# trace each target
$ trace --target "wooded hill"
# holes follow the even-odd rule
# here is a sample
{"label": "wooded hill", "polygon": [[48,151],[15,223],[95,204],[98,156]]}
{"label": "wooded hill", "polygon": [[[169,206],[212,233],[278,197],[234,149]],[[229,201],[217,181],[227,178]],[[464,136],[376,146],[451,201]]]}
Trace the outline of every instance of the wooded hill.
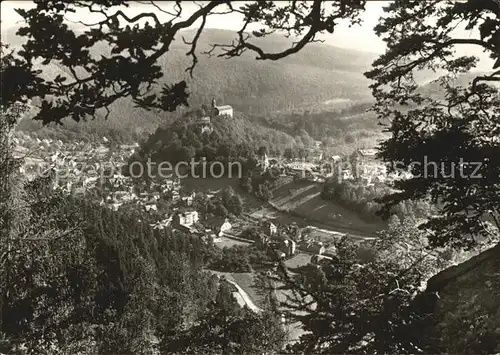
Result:
{"label": "wooded hill", "polygon": [[[256,61],[253,55],[245,53],[240,57],[229,60],[202,54],[214,43],[231,43],[234,33],[226,30],[206,29],[200,39],[197,47],[199,61],[194,71],[194,79],[185,71],[191,64],[191,57],[186,56],[188,48],[179,37],[166,56],[160,58],[160,64],[168,75],[161,79],[159,85],[184,80],[188,82],[190,94],[189,103],[193,107],[209,103],[214,96],[219,103],[232,105],[237,110],[247,113],[267,116],[279,112],[288,112],[305,109],[320,111],[352,105],[353,101],[370,100],[370,93],[368,87],[369,82],[363,75],[375,58],[374,54],[347,49],[343,49],[320,43],[313,43],[307,46],[304,51],[278,62],[266,61]],[[146,132],[153,132],[159,124],[172,119],[177,114],[150,112],[137,108],[131,100],[125,99],[112,104],[110,116],[107,121],[103,120],[104,112],[94,121],[89,124],[79,125],[68,122],[62,131],[74,132],[76,136],[92,135],[100,131],[102,135],[117,136],[123,134],[125,140],[135,140]],[[258,40],[265,49],[274,50],[285,47],[291,41],[277,35]],[[18,48],[25,39],[16,36],[14,28],[3,32],[2,40]],[[63,68],[53,62],[43,68],[45,77],[54,79],[58,74],[65,75]],[[40,128],[40,124],[26,120],[20,124],[19,129],[34,131]],[[110,50],[102,46],[96,48],[95,55],[106,55]],[[39,134],[53,134],[50,132],[61,132],[61,128],[44,129]],[[190,30],[181,33],[188,41],[194,33]]]}

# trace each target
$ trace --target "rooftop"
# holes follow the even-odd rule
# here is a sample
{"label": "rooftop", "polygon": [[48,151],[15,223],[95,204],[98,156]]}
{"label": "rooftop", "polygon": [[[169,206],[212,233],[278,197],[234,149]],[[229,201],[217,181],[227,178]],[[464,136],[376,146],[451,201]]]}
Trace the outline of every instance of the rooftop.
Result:
{"label": "rooftop", "polygon": [[217,106],[215,107],[219,110],[226,110],[233,109],[232,106],[228,105],[223,105],[219,106]]}
{"label": "rooftop", "polygon": [[361,155],[366,156],[375,156],[377,154],[377,150],[375,149],[361,149],[358,151]]}

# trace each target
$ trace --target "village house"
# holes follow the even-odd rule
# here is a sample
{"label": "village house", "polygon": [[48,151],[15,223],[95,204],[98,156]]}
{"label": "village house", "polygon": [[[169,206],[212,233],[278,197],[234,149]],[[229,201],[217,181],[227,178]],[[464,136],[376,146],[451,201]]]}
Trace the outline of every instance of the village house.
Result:
{"label": "village house", "polygon": [[291,257],[291,256],[295,255],[296,251],[296,242],[290,239],[283,239],[279,244],[279,250],[284,253],[285,253],[287,257]]}
{"label": "village house", "polygon": [[337,255],[337,248],[333,245],[328,247],[327,247],[323,253],[322,254],[327,257],[332,257],[336,255]]}
{"label": "village house", "polygon": [[29,149],[19,145],[15,146],[12,153],[14,158],[21,158],[29,154]]}
{"label": "village house", "polygon": [[278,258],[279,259],[284,259],[286,256],[286,254],[280,250],[275,250],[276,255]]}
{"label": "village house", "polygon": [[341,180],[350,180],[354,178],[351,171],[348,169],[344,169],[341,173]]}
{"label": "village house", "polygon": [[[73,189],[72,194],[73,192],[74,196],[84,196],[86,192],[86,189],[82,187],[78,187],[78,188]],[[117,210],[117,207],[116,208]]]}
{"label": "village house", "polygon": [[190,211],[182,213],[177,213],[174,217],[172,223],[174,226],[179,227],[179,226],[188,228],[188,229],[192,227],[196,222],[197,224],[199,220],[199,216],[197,211]]}
{"label": "village house", "polygon": [[153,224],[150,224],[151,227],[153,227],[153,229],[157,229],[162,230],[169,226],[171,224],[172,220],[172,216],[166,216],[164,219],[160,220]]}
{"label": "village house", "polygon": [[211,118],[207,116],[203,117],[202,117],[198,119],[198,123],[202,125],[207,124],[205,125],[210,125],[211,121]]}
{"label": "village house", "polygon": [[198,119],[198,123],[200,130],[200,132],[201,134],[208,133],[208,134],[212,132],[213,130],[211,122],[211,118],[207,116],[205,116]]}
{"label": "village house", "polygon": [[218,237],[220,237],[224,235],[224,234],[232,229],[232,225],[227,218],[218,217],[214,217],[204,221],[203,224],[211,230]]}
{"label": "village house", "polygon": [[149,203],[144,206],[147,213],[148,212],[157,211],[158,209],[157,210],[157,205],[152,203]]}
{"label": "village house", "polygon": [[324,153],[320,151],[321,152],[315,151],[311,151],[310,155],[312,160],[317,163],[320,163],[324,158]]}
{"label": "village house", "polygon": [[120,145],[120,149],[123,151],[125,151],[129,153],[127,154],[132,154],[136,151],[135,150],[140,146],[136,143],[131,145],[125,145],[127,144]]}
{"label": "village house", "polygon": [[275,224],[274,224],[270,221],[265,221],[263,225],[263,231],[269,236],[274,236],[277,232],[277,228]]}
{"label": "village house", "polygon": [[292,224],[285,227],[283,231],[288,237],[295,241],[298,241],[302,239],[302,229],[298,227],[297,223],[295,222],[292,223]]}
{"label": "village house", "polygon": [[184,196],[186,197],[182,197],[181,199],[185,206],[188,207],[192,206],[193,202],[193,197],[189,196]]}
{"label": "village house", "polygon": [[356,151],[356,155],[360,162],[363,163],[371,163],[375,161],[376,161],[377,150],[375,149],[360,149]]}
{"label": "village house", "polygon": [[333,155],[332,157],[331,155],[331,160],[335,163],[337,163],[341,161],[342,160],[341,156],[337,155]]}
{"label": "village house", "polygon": [[179,201],[181,197],[180,196],[179,192],[177,190],[173,190],[175,191],[172,191],[172,201],[175,202]]}
{"label": "village house", "polygon": [[205,228],[204,231],[201,231],[194,234],[197,234],[200,238],[201,236],[202,241],[206,242],[213,241],[211,242],[216,242],[220,241],[220,237],[215,234],[210,228]]}
{"label": "village house", "polygon": [[266,171],[268,169],[270,165],[268,157],[266,153],[264,153],[264,154],[258,157],[258,164],[257,164],[260,168],[262,172]]}
{"label": "village house", "polygon": [[113,203],[112,202],[111,207],[113,211],[117,211],[123,204],[124,203]]}
{"label": "village house", "polygon": [[384,183],[386,180],[386,176],[382,175],[375,175],[377,176],[373,177],[372,181],[374,184],[377,183]]}
{"label": "village house", "polygon": [[167,180],[169,179],[165,180],[164,180],[161,186],[162,186],[162,192],[165,193],[169,191],[173,190],[174,186],[174,184],[173,180]]}
{"label": "village house", "polygon": [[361,178],[361,181],[363,185],[368,186],[372,185],[372,179],[370,175],[366,176],[362,176]]}

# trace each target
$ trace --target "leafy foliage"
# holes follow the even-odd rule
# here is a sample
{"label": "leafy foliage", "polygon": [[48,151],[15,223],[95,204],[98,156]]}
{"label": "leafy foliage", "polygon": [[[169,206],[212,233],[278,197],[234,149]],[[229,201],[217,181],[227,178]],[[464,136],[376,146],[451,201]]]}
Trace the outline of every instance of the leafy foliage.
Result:
{"label": "leafy foliage", "polygon": [[[29,349],[29,353],[71,353],[84,352],[138,354],[152,354],[165,351],[181,332],[202,318],[217,325],[217,320],[210,320],[210,306],[217,294],[210,275],[201,269],[216,256],[215,246],[203,242],[200,238],[169,230],[162,232],[151,228],[147,214],[138,215],[133,211],[115,212],[89,202],[55,194],[50,188],[49,181],[35,180],[25,185],[25,204],[13,204],[26,211],[21,231],[11,231],[10,242],[2,272],[8,282],[2,288],[2,333],[4,341],[2,351],[13,352],[22,344]],[[245,312],[237,321],[246,322],[246,317],[254,318]]]}
{"label": "leafy foliage", "polygon": [[[374,62],[374,69],[367,73],[368,78],[375,80],[372,89],[377,102],[376,111],[381,120],[390,120],[386,128],[393,136],[382,144],[380,156],[387,161],[397,162],[412,171],[414,178],[398,182],[395,187],[398,191],[382,199],[385,205],[384,216],[388,216],[391,206],[405,200],[431,197],[433,202],[441,206],[440,213],[423,227],[435,230],[431,239],[434,246],[450,245],[473,247],[480,241],[490,237],[482,223],[488,219],[499,227],[500,195],[500,162],[497,158],[500,151],[500,95],[496,86],[485,83],[499,81],[498,67],[500,50],[498,39],[500,27],[498,2],[488,0],[475,2],[429,2],[397,1],[387,6],[387,15],[376,28],[377,34],[382,37],[388,46],[387,52]],[[485,76],[476,76],[469,85],[461,86],[453,80],[458,74],[467,73],[477,65],[477,57],[453,57],[453,47],[462,44],[473,44],[481,47],[496,61],[492,72]],[[442,70],[446,74],[437,81],[444,95],[440,98],[433,98],[419,91],[414,79],[414,72],[425,68]],[[457,38],[453,30],[456,26],[478,30],[479,38]],[[434,165],[429,169],[427,162]]]}
{"label": "leafy foliage", "polygon": [[393,220],[388,230],[380,233],[378,240],[366,246],[355,244],[345,237],[335,242],[336,253],[331,260],[325,259],[317,265],[310,264],[289,272],[282,264],[276,279],[280,289],[288,290],[288,298],[282,303],[288,310],[288,316],[293,320],[299,321],[307,333],[301,336],[300,340],[289,349],[294,352],[309,353],[403,353],[421,352],[422,341],[419,337],[418,327],[428,320],[416,312],[412,302],[422,289],[422,285],[431,275],[448,266],[426,250],[427,243],[426,236],[416,228],[417,223],[411,216],[401,222]]}
{"label": "leafy foliage", "polygon": [[[139,107],[173,111],[180,105],[187,105],[188,92],[186,80],[164,84],[160,90],[152,88],[163,75],[164,68],[159,65],[159,59],[169,52],[171,45],[181,30],[190,28],[199,19],[202,23],[189,44],[188,56],[192,58],[192,65],[186,69],[191,74],[198,61],[197,52],[197,43],[204,30],[207,18],[222,7],[229,13],[243,13],[245,20],[234,44],[216,43],[207,52],[228,58],[241,56],[245,51],[255,52],[260,60],[277,60],[298,52],[315,39],[316,35],[325,31],[332,33],[338,19],[348,19],[355,23],[358,13],[364,9],[364,1],[331,2],[331,11],[325,11],[325,5],[321,0],[310,4],[292,2],[284,7],[278,6],[273,2],[255,2],[243,5],[238,9],[228,2],[223,3],[215,1],[202,5],[185,19],[186,11],[180,3],[176,3],[172,12],[163,10],[163,14],[170,14],[168,21],[160,21],[155,12],[145,12],[130,18],[121,10],[115,10],[114,6],[122,5],[128,7],[128,3],[121,1],[96,1],[90,4],[78,1],[68,4],[62,1],[50,2],[37,2],[35,7],[29,10],[17,9],[28,25],[19,29],[18,35],[28,38],[19,54],[29,71],[33,67],[35,59],[42,58],[42,65],[49,65],[52,61],[64,68],[69,75],[44,80],[38,75],[37,90],[30,96],[42,98],[40,110],[36,117],[45,123],[58,122],[68,116],[77,121],[94,116],[99,109],[107,110],[112,103],[123,97],[130,97]],[[298,42],[288,48],[275,52],[267,52],[254,43],[249,41],[250,37],[262,38],[276,31],[280,30],[299,37]],[[86,10],[102,19],[93,24],[79,22],[80,30],[69,26],[65,20],[67,14],[78,13]],[[244,32],[249,24],[264,24],[267,28],[250,35]],[[95,57],[93,52],[104,43],[107,52]],[[157,4],[150,4],[161,11]],[[139,20],[147,20],[140,25]],[[48,96],[57,100],[47,100]]]}
{"label": "leafy foliage", "polygon": [[[362,183],[348,180],[340,182],[333,179],[325,183],[321,195],[323,199],[336,201],[345,205],[360,213],[360,214],[369,219],[380,219],[379,212],[382,206],[377,201],[394,192],[390,187],[384,184],[379,184],[366,186]],[[427,201],[423,199],[418,201],[408,200],[402,201],[392,207],[391,212],[403,220],[409,214],[414,214],[416,217],[425,219],[436,214],[435,207]]]}
{"label": "leafy foliage", "polygon": [[[297,153],[303,148],[303,144],[298,145],[294,139],[286,134],[277,130],[254,125],[239,114],[235,117],[220,116],[211,118],[211,132],[202,131],[198,118],[201,114],[196,110],[187,113],[170,124],[162,125],[146,141],[142,143],[139,149],[129,160],[130,165],[133,170],[132,162],[140,162],[144,167],[149,159],[158,166],[163,162],[169,162],[173,167],[180,162],[191,163],[192,159],[196,164],[188,169],[189,173],[199,177],[216,176],[220,174],[235,176],[250,176],[257,165],[256,153],[264,144],[270,154],[280,154],[288,148]],[[255,192],[259,192],[259,185],[266,185],[262,182],[256,181],[253,188]],[[262,177],[263,180],[275,180],[275,173]],[[225,171],[221,171],[221,163]],[[205,158],[206,165],[201,160]],[[227,207],[231,203],[225,203]]]}
{"label": "leafy foliage", "polygon": [[[280,324],[280,319],[273,313],[267,311],[261,314],[255,314],[247,308],[240,308],[231,294],[231,284],[221,279],[221,286],[214,302],[210,305],[204,318],[193,327],[180,336],[177,341],[170,344],[168,348],[168,353],[183,354],[230,354],[235,353],[242,354],[275,353],[281,351],[286,335]],[[181,349],[179,352],[179,344]]]}

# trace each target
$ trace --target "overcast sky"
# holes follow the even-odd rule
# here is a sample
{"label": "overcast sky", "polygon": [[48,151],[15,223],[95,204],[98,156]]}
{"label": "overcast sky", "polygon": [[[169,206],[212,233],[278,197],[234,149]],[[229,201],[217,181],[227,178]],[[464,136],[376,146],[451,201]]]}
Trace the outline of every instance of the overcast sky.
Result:
{"label": "overcast sky", "polygon": [[[363,24],[352,27],[345,21],[339,23],[333,34],[327,34],[322,37],[326,43],[339,47],[355,49],[371,52],[382,53],[385,47],[384,43],[374,34],[373,29],[383,12],[383,7],[387,5],[388,1],[369,1],[366,6],[366,10],[362,15]],[[13,26],[22,19],[14,10],[16,8],[28,8],[34,5],[29,1],[1,1],[1,23],[2,30]],[[206,27],[234,30],[238,30],[241,28],[242,18],[240,14],[233,13],[224,15],[214,15],[208,18]],[[482,57],[482,69],[491,69],[492,63],[481,51],[478,46],[463,46],[458,49],[459,55],[472,54]],[[131,2],[131,6],[123,10],[128,16],[133,16],[144,11],[152,12],[157,10],[150,5],[144,5]],[[72,20],[80,20],[87,23],[95,22],[99,20],[96,15],[81,14],[77,17],[73,16]],[[187,16],[197,9],[197,5],[189,1],[183,4],[183,12]],[[457,34],[461,37],[471,37],[476,34],[469,31],[459,30]],[[166,9],[172,8],[174,2],[162,1],[156,2]],[[169,16],[165,14],[157,13],[160,20],[168,20]]]}

